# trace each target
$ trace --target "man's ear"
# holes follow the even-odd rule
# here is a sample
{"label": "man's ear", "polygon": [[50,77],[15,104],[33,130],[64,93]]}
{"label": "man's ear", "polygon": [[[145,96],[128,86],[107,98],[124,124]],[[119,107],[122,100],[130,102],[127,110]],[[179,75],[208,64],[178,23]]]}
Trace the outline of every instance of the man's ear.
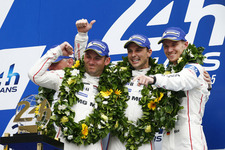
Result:
{"label": "man's ear", "polygon": [[187,42],[189,41],[185,41],[184,46],[185,44],[185,50],[187,48],[189,43]]}
{"label": "man's ear", "polygon": [[106,57],[105,61],[105,65],[108,65],[110,62],[111,58],[110,57]]}
{"label": "man's ear", "polygon": [[152,49],[148,49],[148,53],[147,54],[149,58],[152,54]]}

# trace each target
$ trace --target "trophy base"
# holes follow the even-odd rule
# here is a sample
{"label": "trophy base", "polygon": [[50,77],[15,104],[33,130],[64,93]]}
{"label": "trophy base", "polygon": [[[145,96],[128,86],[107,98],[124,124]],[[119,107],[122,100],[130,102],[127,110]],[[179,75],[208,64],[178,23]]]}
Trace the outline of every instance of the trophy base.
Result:
{"label": "trophy base", "polygon": [[64,148],[64,144],[61,142],[48,137],[44,135],[39,135],[36,133],[26,133],[22,134],[14,134],[13,136],[5,137],[0,137],[0,144],[7,146],[9,148],[11,148],[17,150],[22,150],[26,149],[33,150],[43,150],[41,149],[48,150],[63,150]]}

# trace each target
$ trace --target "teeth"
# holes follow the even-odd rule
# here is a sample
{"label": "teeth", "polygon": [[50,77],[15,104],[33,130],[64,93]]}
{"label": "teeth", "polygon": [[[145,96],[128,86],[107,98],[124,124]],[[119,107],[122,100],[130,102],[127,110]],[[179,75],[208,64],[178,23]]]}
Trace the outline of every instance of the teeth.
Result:
{"label": "teeth", "polygon": [[134,62],[138,62],[139,60],[140,59],[136,60],[131,60]]}
{"label": "teeth", "polygon": [[173,56],[175,54],[169,54],[169,56]]}

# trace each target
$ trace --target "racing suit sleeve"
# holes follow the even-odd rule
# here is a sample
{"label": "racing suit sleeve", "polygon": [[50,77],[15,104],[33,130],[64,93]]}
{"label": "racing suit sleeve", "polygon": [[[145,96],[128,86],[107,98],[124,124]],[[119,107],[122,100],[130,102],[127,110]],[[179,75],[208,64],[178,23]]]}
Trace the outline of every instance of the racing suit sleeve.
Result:
{"label": "racing suit sleeve", "polygon": [[31,80],[36,84],[43,87],[51,89],[58,90],[59,86],[61,83],[60,75],[56,72],[64,71],[62,70],[57,70],[59,71],[54,70],[50,71],[47,70],[52,63],[60,56],[62,55],[62,51],[59,45],[57,47],[50,49],[42,58],[38,60],[34,66],[29,70],[28,75],[30,79]]}
{"label": "racing suit sleeve", "polygon": [[169,90],[178,91],[183,90],[181,91],[186,91],[194,88],[201,85],[202,84],[200,83],[204,81],[201,79],[203,75],[203,68],[201,65],[197,64],[187,64],[180,72],[166,75],[158,74],[155,75],[156,79],[155,85],[158,87],[163,88]]}
{"label": "racing suit sleeve", "polygon": [[88,41],[88,36],[87,32],[85,33],[81,32],[77,32],[79,33],[75,36],[74,43],[75,56],[76,60],[81,59],[82,59],[82,58],[84,54],[85,49]]}

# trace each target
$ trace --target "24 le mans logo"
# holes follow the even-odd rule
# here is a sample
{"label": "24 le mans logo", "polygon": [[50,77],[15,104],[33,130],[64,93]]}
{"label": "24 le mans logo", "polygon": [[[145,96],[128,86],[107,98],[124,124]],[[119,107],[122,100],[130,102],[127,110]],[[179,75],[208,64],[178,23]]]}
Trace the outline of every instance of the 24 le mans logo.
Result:
{"label": "24 le mans logo", "polygon": [[[16,64],[12,64],[11,66],[10,64],[9,70],[7,74],[4,72],[3,71],[0,75],[0,93],[15,92],[17,91],[17,86],[15,85],[18,85],[20,77],[20,74],[16,72],[13,72],[15,65]],[[6,81],[4,81],[4,78],[7,77]],[[15,79],[13,83],[12,77],[13,78]],[[11,85],[13,84],[13,86],[9,86]]]}

